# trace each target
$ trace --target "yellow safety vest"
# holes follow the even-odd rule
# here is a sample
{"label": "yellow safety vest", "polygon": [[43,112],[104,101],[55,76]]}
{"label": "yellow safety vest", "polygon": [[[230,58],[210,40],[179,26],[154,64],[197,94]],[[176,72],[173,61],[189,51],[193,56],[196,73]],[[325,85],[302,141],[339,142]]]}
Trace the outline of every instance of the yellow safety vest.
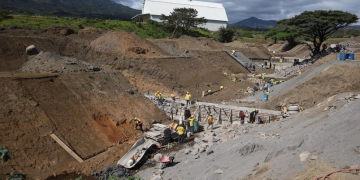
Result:
{"label": "yellow safety vest", "polygon": [[185,98],[186,100],[190,100],[190,94],[186,94]]}
{"label": "yellow safety vest", "polygon": [[213,122],[213,118],[214,117],[210,116],[208,118],[208,124],[212,124]]}
{"label": "yellow safety vest", "polygon": [[194,126],[194,120],[196,119],[193,118],[188,119],[190,120],[190,126]]}
{"label": "yellow safety vest", "polygon": [[179,135],[182,135],[184,132],[184,128],[182,126],[178,126],[177,129]]}

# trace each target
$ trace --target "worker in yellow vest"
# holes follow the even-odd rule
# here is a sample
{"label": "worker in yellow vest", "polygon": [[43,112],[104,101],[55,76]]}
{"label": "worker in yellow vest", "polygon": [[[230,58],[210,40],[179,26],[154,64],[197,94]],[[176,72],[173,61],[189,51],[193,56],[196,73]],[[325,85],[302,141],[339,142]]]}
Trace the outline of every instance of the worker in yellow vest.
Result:
{"label": "worker in yellow vest", "polygon": [[224,86],[220,86],[220,90],[223,90],[224,88]]}
{"label": "worker in yellow vest", "polygon": [[213,116],[211,115],[209,115],[207,119],[208,122],[207,131],[210,126],[211,128],[211,132],[213,129]]}
{"label": "worker in yellow vest", "polygon": [[235,76],[233,79],[234,84],[235,83],[237,82],[237,78]]}
{"label": "worker in yellow vest", "polygon": [[175,96],[176,98],[175,94],[171,94],[170,96],[175,103]]}
{"label": "worker in yellow vest", "polygon": [[189,92],[187,92],[185,96],[185,98],[187,106],[189,106],[191,103],[191,96]]}
{"label": "worker in yellow vest", "polygon": [[211,95],[212,93],[210,88],[207,92],[207,95]]}
{"label": "worker in yellow vest", "polygon": [[183,126],[181,124],[179,125],[178,126],[176,130],[178,133],[178,143],[183,143],[184,135],[184,131],[185,131]]}
{"label": "worker in yellow vest", "polygon": [[158,90],[155,94],[155,98],[158,102],[158,105],[162,105],[164,100],[162,97],[162,95]]}
{"label": "worker in yellow vest", "polygon": [[190,130],[191,134],[194,134],[194,122],[195,120],[194,115],[191,115],[189,119],[190,125]]}
{"label": "worker in yellow vest", "polygon": [[134,120],[136,122],[134,130],[135,128],[136,130],[139,125],[141,131],[143,131],[142,124],[143,126],[143,123],[139,118],[135,117]]}
{"label": "worker in yellow vest", "polygon": [[299,75],[301,75],[302,71],[301,73],[301,69],[299,72]]}

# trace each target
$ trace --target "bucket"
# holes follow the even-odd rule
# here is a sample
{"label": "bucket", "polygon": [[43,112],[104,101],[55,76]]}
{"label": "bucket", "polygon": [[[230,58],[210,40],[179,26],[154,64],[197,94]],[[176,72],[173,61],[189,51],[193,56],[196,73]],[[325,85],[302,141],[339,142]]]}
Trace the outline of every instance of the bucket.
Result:
{"label": "bucket", "polygon": [[182,125],[183,125],[183,122],[184,118],[182,117],[180,117],[179,124]]}
{"label": "bucket", "polygon": [[340,60],[340,53],[337,53],[336,56],[336,60]]}
{"label": "bucket", "polygon": [[341,53],[340,56],[340,60],[346,60],[346,54],[345,53]]}
{"label": "bucket", "polygon": [[187,137],[190,137],[191,136],[191,132],[187,132]]}
{"label": "bucket", "polygon": [[263,97],[262,101],[265,102],[268,100],[268,94],[264,94]]}
{"label": "bucket", "polygon": [[354,54],[353,53],[349,54],[348,60],[349,59],[350,60],[354,60]]}
{"label": "bucket", "polygon": [[194,123],[194,131],[197,132],[198,132],[198,128],[199,124],[197,120],[195,120]]}

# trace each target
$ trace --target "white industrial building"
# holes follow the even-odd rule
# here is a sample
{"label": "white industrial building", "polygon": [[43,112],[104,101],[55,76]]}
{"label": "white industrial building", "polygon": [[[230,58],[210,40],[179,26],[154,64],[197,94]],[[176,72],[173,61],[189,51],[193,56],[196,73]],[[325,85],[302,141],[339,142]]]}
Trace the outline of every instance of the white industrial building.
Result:
{"label": "white industrial building", "polygon": [[228,20],[225,9],[222,4],[198,1],[186,0],[144,0],[142,10],[142,14],[137,15],[132,19],[140,18],[144,21],[151,19],[152,20],[160,22],[161,15],[163,14],[167,16],[172,12],[173,12],[174,8],[192,8],[198,10],[198,17],[204,17],[207,21],[206,25],[199,26],[205,28],[211,31],[217,31],[221,26],[226,27]]}

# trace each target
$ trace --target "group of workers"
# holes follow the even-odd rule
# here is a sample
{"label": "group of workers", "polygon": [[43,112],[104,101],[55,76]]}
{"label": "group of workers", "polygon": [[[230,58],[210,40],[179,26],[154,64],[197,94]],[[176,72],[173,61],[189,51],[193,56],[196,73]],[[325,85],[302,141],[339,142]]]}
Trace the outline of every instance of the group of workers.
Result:
{"label": "group of workers", "polygon": [[[190,134],[193,135],[195,133],[195,129],[194,124],[195,126],[195,120],[194,115],[191,115],[186,121],[185,119],[186,125],[186,130],[190,130]],[[179,124],[176,129],[176,130],[178,134],[178,143],[183,143],[183,141],[185,137],[186,133],[185,135],[185,129],[181,123],[179,123]]]}
{"label": "group of workers", "polygon": [[[165,100],[162,96],[162,95],[158,90],[155,94],[155,99],[157,100],[158,104],[159,105],[163,105],[163,103]],[[186,104],[187,106],[191,105],[191,94],[188,92],[187,92],[184,99],[186,100]],[[173,101],[174,103],[176,99],[176,98],[175,94],[171,94],[170,96]]]}
{"label": "group of workers", "polygon": [[[210,95],[218,91],[212,92],[212,91],[210,88],[208,91],[207,89],[206,95]],[[220,91],[224,89],[224,86],[220,86],[219,92]]]}

